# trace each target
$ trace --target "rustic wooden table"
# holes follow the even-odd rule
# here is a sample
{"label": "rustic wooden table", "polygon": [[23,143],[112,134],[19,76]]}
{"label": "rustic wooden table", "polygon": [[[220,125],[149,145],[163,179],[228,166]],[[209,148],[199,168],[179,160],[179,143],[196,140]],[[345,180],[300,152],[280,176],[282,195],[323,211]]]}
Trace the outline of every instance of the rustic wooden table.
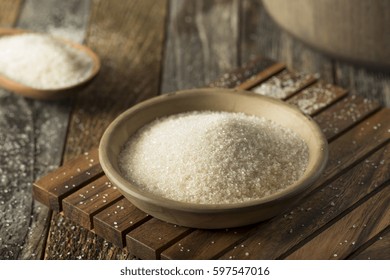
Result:
{"label": "rustic wooden table", "polygon": [[[322,110],[320,103],[311,113],[327,135],[332,147],[331,164],[310,201],[267,223],[222,234],[218,232],[187,229],[172,231],[176,236],[163,246],[144,238],[148,228],[162,228],[154,218],[148,220],[127,237],[129,241],[136,240],[129,247],[121,248],[33,199],[32,192],[33,182],[75,157],[97,146],[103,131],[118,114],[136,103],[159,94],[181,89],[205,86],[230,70],[241,66],[260,54],[285,63],[289,68],[310,73],[319,73],[324,81],[349,89],[349,93],[376,99],[383,106],[390,106],[390,76],[388,72],[376,72],[329,58],[308,48],[279,29],[267,15],[260,1],[246,1],[228,0],[222,1],[142,0],[120,1],[120,5],[111,1],[47,0],[36,1],[0,0],[0,27],[11,26],[55,34],[86,44],[98,53],[102,61],[102,71],[91,85],[71,99],[48,102],[29,100],[0,89],[0,259],[133,259],[135,251],[139,257],[176,258],[323,258],[390,259],[389,204],[389,109],[379,109],[379,104],[336,90],[331,109]],[[186,251],[192,243],[197,245],[198,250]],[[289,219],[299,223],[290,228]],[[157,247],[146,250],[148,242]],[[338,230],[358,227],[357,231]],[[298,96],[288,100],[297,103]],[[298,212],[310,214],[293,214]]]}

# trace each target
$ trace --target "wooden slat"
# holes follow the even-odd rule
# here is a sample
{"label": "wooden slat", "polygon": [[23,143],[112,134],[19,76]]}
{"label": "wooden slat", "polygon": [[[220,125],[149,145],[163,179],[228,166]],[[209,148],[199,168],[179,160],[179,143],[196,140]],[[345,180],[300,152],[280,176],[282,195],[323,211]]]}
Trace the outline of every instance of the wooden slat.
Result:
{"label": "wooden slat", "polygon": [[241,83],[236,87],[237,89],[248,90],[269,78],[279,72],[285,69],[285,65],[282,63],[275,63],[264,70],[255,75],[252,76]]}
{"label": "wooden slat", "polygon": [[381,109],[381,110],[367,119],[360,123],[332,142],[329,148],[329,157],[328,164],[323,173],[323,175],[316,184],[317,185],[325,183],[328,179],[333,177],[341,171],[347,168],[357,162],[366,155],[381,146],[388,142],[389,138],[390,120],[390,109]]}
{"label": "wooden slat", "polygon": [[222,258],[227,259],[235,258],[239,259],[243,258],[248,259],[276,259],[323,227],[367,195],[373,192],[380,186],[390,179],[389,174],[386,173],[389,167],[389,163],[375,168],[390,152],[383,148],[367,159],[368,162],[363,161],[331,183],[321,188],[317,191],[309,196],[301,203],[292,209],[285,213],[276,217],[268,223],[258,227],[257,233],[246,240],[240,245],[226,253]]}
{"label": "wooden slat", "polygon": [[225,248],[225,244],[235,244],[241,241],[251,234],[256,229],[250,226],[248,227],[244,227],[219,230],[198,230],[194,231],[161,253],[161,259],[205,259],[216,258]]}
{"label": "wooden slat", "polygon": [[122,198],[122,194],[118,191],[116,186],[113,186],[106,176],[102,176],[85,186],[81,189],[66,197],[63,201],[63,211],[64,215],[85,228],[89,229],[93,229],[93,216],[100,212]]}
{"label": "wooden slat", "polygon": [[337,61],[334,63],[335,73],[335,80],[340,87],[348,88],[351,93],[362,96],[366,98],[373,99],[377,100],[383,106],[390,107],[390,76],[389,71],[372,71],[364,67],[358,67],[355,65],[345,62]]}
{"label": "wooden slat", "polygon": [[318,82],[308,87],[302,91],[298,94],[294,96],[287,101],[290,104],[297,106],[300,110],[306,114],[312,115],[316,114],[330,105],[334,103],[343,97],[347,95],[347,91],[339,87],[329,84],[322,82]]}
{"label": "wooden slat", "polygon": [[[378,234],[383,230],[390,225],[390,194],[389,185],[351,212],[344,216],[338,221],[287,257],[286,259],[344,259],[357,248]],[[390,170],[389,165],[386,171]]]}
{"label": "wooden slat", "polygon": [[372,100],[366,99],[360,96],[353,95],[349,95],[349,96],[338,102],[329,109],[322,112],[314,117],[314,120],[322,127],[322,131],[329,140],[333,140],[337,136],[342,134],[354,124],[359,122],[376,111],[379,110],[380,106],[378,102]]}
{"label": "wooden slat", "polygon": [[66,164],[55,170],[48,175],[43,177],[34,183],[34,187],[33,190],[35,199],[48,206],[53,210],[58,211],[62,211],[62,206],[61,202],[64,197],[68,196],[93,180],[103,175],[103,170],[102,170],[98,160],[98,149],[93,149],[85,154],[70,161]]}
{"label": "wooden slat", "polygon": [[[190,233],[194,229],[179,226],[164,222],[154,218],[153,218],[127,234],[126,238],[128,250],[137,256],[142,259],[159,259],[161,251],[162,251],[174,243]],[[180,250],[184,251],[184,247],[176,243]]]}
{"label": "wooden slat", "polygon": [[389,260],[390,258],[390,228],[389,226],[386,230],[377,237],[373,244],[371,244],[363,250],[354,254],[349,257],[349,259],[360,260]]}
{"label": "wooden slat", "polygon": [[[100,56],[102,63],[101,71],[92,84],[77,96],[71,118],[67,136],[64,157],[65,162],[87,150],[98,145],[101,136],[107,126],[118,114],[140,101],[158,95],[160,81],[167,10],[167,1],[140,0],[130,1],[125,1],[120,4],[114,4],[109,1],[91,0],[91,6],[90,23],[87,32],[85,43],[90,47]],[[83,251],[81,258],[91,259],[108,258],[132,258],[127,253],[110,243],[103,246],[99,246],[98,250],[90,249],[103,242],[97,236],[77,227],[68,234],[69,226],[60,214],[54,214],[51,222],[49,238],[47,240],[45,258],[51,259],[60,257],[70,259],[79,258],[76,254],[79,250]],[[71,242],[73,237],[77,235],[78,243]],[[72,245],[60,246],[64,243]]]}
{"label": "wooden slat", "polygon": [[146,221],[151,218],[149,215],[143,212],[137,208],[124,197],[117,202],[106,209],[102,211],[93,217],[94,229],[95,233],[103,238],[108,241],[122,248],[125,246],[125,236],[128,232],[137,227],[142,223]]}
{"label": "wooden slat", "polygon": [[[210,87],[233,88],[238,86],[247,80],[262,72],[270,67],[273,67],[273,65],[280,65],[274,67],[278,68],[281,65],[274,61],[264,57],[258,57],[257,59],[251,60],[239,68],[224,74],[218,79],[209,84]],[[262,74],[266,77],[269,77],[269,75]],[[277,72],[281,70],[275,71]]]}
{"label": "wooden slat", "polygon": [[318,77],[313,74],[309,74],[297,71],[293,71],[286,69],[281,72],[273,76],[264,82],[250,89],[253,92],[263,95],[273,97],[280,99],[286,99],[310,85],[317,81]]}

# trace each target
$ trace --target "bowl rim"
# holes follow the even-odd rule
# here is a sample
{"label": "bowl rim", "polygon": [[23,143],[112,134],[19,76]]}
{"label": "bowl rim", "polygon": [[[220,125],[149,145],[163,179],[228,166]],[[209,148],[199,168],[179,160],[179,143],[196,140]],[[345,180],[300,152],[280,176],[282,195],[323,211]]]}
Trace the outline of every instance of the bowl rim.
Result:
{"label": "bowl rim", "polygon": [[[123,192],[132,197],[147,203],[156,205],[170,209],[180,210],[185,212],[206,213],[214,213],[232,211],[236,211],[240,209],[246,209],[255,207],[272,205],[276,202],[282,202],[297,196],[306,190],[320,176],[326,165],[328,158],[328,143],[322,131],[312,118],[294,106],[275,98],[265,96],[242,90],[221,88],[202,88],[198,89],[188,89],[164,94],[149,99],[137,104],[120,114],[106,129],[101,139],[99,146],[99,159],[103,170],[108,179]],[[113,164],[109,160],[108,152],[110,143],[110,137],[117,127],[121,123],[144,108],[168,101],[172,98],[178,97],[185,98],[189,96],[207,94],[227,94],[242,95],[250,98],[267,101],[284,107],[288,110],[303,117],[311,128],[314,136],[318,139],[320,148],[317,158],[311,170],[297,181],[284,189],[271,195],[258,199],[236,203],[210,204],[204,204],[184,202],[162,197],[140,188],[128,180],[114,168]]]}

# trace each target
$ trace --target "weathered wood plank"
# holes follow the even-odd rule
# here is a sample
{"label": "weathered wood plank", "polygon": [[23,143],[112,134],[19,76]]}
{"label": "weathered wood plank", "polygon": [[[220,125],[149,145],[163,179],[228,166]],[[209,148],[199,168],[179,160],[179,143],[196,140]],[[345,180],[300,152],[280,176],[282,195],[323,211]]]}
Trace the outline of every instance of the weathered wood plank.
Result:
{"label": "weathered wood plank", "polygon": [[[42,257],[48,230],[48,220],[50,216],[50,211],[32,199],[31,190],[31,182],[59,165],[61,161],[63,146],[67,127],[70,105],[68,101],[56,102],[41,102],[29,100],[1,90],[1,97],[0,114],[5,114],[7,118],[1,118],[0,139],[6,141],[0,145],[5,151],[1,157],[5,162],[0,163],[4,180],[1,182],[2,190],[7,190],[7,196],[2,199],[5,212],[12,210],[12,214],[2,216],[8,221],[9,227],[3,228],[6,232],[0,230],[1,258],[33,259]],[[88,1],[34,1],[26,0],[22,6],[16,27],[63,36],[76,41],[82,41],[82,34],[88,20]],[[9,5],[9,1],[2,1],[0,5],[7,5],[1,7],[0,14],[9,12],[7,17],[14,18],[15,10]],[[8,136],[3,137],[4,131]],[[18,6],[19,1],[13,3]],[[74,36],[77,32],[81,35]],[[3,22],[5,17],[1,16]]]}
{"label": "weathered wood plank", "polygon": [[0,13],[0,26],[3,27],[12,27],[14,24],[19,14],[20,8],[20,6],[22,2],[21,0],[2,0],[0,3],[0,8],[1,6]]}
{"label": "weathered wood plank", "polygon": [[125,198],[122,198],[121,200],[99,213],[93,217],[94,229],[95,233],[103,238],[108,241],[122,248],[125,246],[125,235],[130,231],[137,227],[142,223],[150,219],[151,217],[137,208]]}
{"label": "weathered wood plank", "polygon": [[[154,218],[152,218],[126,235],[127,248],[138,257],[142,259],[159,259],[162,251],[193,231],[193,229],[179,226],[164,222]],[[176,244],[181,252],[188,251],[180,243]]]}
{"label": "weathered wood plank", "polygon": [[285,65],[282,63],[274,63],[276,64],[270,66],[265,70],[255,75],[244,81],[236,87],[239,89],[246,90],[250,89],[269,78],[282,71],[285,69]]}
{"label": "weathered wood plank", "polygon": [[64,165],[38,180],[34,184],[33,191],[35,199],[46,205],[51,209],[57,211],[62,211],[62,199],[68,196],[90,182],[103,175],[103,171],[98,160],[98,149],[92,149],[92,150],[83,154],[83,155],[71,160]]}
{"label": "weathered wood plank", "polygon": [[254,87],[250,89],[251,91],[259,94],[276,98],[281,99],[286,99],[310,85],[317,81],[318,77],[316,75],[285,69],[285,70],[273,76],[269,79],[259,85]]}
{"label": "weathered wood plank", "polygon": [[369,153],[388,142],[389,138],[390,120],[390,109],[383,109],[371,116],[332,142],[329,148],[329,156],[328,165],[325,169],[322,177],[318,181],[315,185],[320,185],[326,182],[328,177],[329,178],[333,177],[341,171],[347,168]]}
{"label": "weathered wood plank", "polygon": [[164,62],[164,70],[161,89],[162,92],[169,92],[187,88],[202,87],[215,79],[223,73],[238,66],[237,55],[238,21],[238,8],[239,1],[233,0],[212,1],[208,0],[190,1],[172,0],[170,3],[170,16],[168,28]]}
{"label": "weathered wood plank", "polygon": [[[96,51],[102,61],[102,68],[99,75],[90,86],[78,95],[72,115],[69,128],[64,157],[65,161],[97,145],[103,132],[109,123],[120,113],[135,103],[158,94],[161,68],[163,43],[167,10],[167,1],[154,1],[150,0],[126,1],[118,5],[114,5],[109,1],[92,1],[92,8],[89,28],[87,32],[86,44]],[[48,238],[45,258],[50,259],[62,257],[69,259],[74,259],[79,257],[88,259],[109,258],[113,256],[120,258],[132,258],[127,253],[123,256],[121,250],[110,243],[101,251],[90,249],[97,243],[102,245],[99,237],[74,225],[74,230],[69,229],[70,225],[57,213],[52,219],[50,233]],[[71,239],[77,236],[80,244],[72,243]],[[70,246],[59,246],[63,242]],[[79,252],[83,252],[80,256]]]}
{"label": "weathered wood plank", "polygon": [[356,254],[351,255],[348,259],[363,260],[389,260],[390,258],[390,226],[389,228],[384,231],[384,232],[380,234],[376,241],[368,247],[361,251]]}
{"label": "weathered wood plank", "polygon": [[210,259],[210,257],[213,259],[217,257],[227,249],[224,245],[229,244],[236,244],[248,237],[255,229],[255,227],[247,226],[249,227],[244,227],[220,230],[198,230],[194,231],[161,253],[161,259]]}
{"label": "weathered wood plank", "polygon": [[339,87],[329,84],[320,81],[308,87],[302,91],[290,98],[287,102],[298,107],[301,111],[312,116],[316,114],[337,101],[347,95],[347,91]]}
{"label": "weathered wood plank", "polygon": [[348,88],[351,93],[355,94],[360,95],[366,98],[375,99],[379,101],[382,106],[390,107],[390,76],[389,71],[376,71],[367,69],[363,67],[351,65],[347,63],[339,62],[335,62],[335,82],[339,85],[343,87]]}
{"label": "weathered wood plank", "polygon": [[252,60],[231,71],[227,72],[215,80],[211,82],[208,86],[210,87],[231,88],[238,86],[246,80],[249,79],[255,75],[259,74],[261,72],[266,70],[276,64],[280,64],[270,59],[263,57],[259,56]]}
{"label": "weathered wood plank", "polygon": [[[377,129],[367,129],[368,125],[364,122],[349,131],[341,137],[332,142],[330,145],[329,163],[322,176],[315,184],[312,188],[317,189],[324,185],[329,180],[339,174],[341,174],[354,163],[369,153],[377,147],[388,141],[388,131],[390,124],[388,110],[385,110],[366,120],[369,123],[378,123],[378,119],[382,121],[382,126]],[[223,239],[223,235],[215,235],[214,241],[219,243],[221,246],[210,249],[203,253],[202,257],[209,259],[217,257],[228,248],[232,248],[238,240],[243,238],[238,233],[234,242],[221,244],[219,238]],[[279,230],[285,228],[283,224],[277,224],[285,221],[284,217],[279,216],[271,223],[259,224],[259,232],[267,232],[266,236],[275,236],[268,233],[274,230]],[[268,250],[262,251],[265,255],[262,258],[273,258],[269,255],[269,251],[275,254],[274,259],[284,252],[278,252],[277,247],[281,250],[286,249],[279,245],[274,246]],[[163,253],[165,257],[172,259],[181,259],[189,255],[180,254],[180,251],[171,251]],[[194,232],[186,238],[186,244],[180,240],[179,242],[188,246],[192,246],[193,242],[191,235],[200,234]],[[198,244],[197,246],[201,252],[201,247],[208,244]],[[269,226],[273,230],[266,231]],[[255,244],[263,242],[256,240]],[[272,226],[274,223],[279,225],[274,227]],[[196,240],[201,240],[197,235]],[[193,254],[191,258],[197,258]],[[261,257],[257,255],[252,258]],[[355,144],[350,143],[355,140]]]}
{"label": "weathered wood plank", "polygon": [[161,67],[162,51],[164,36],[164,25],[166,13],[166,1],[143,1],[137,0],[121,5],[114,5],[100,1],[93,1],[92,9],[91,22],[87,33],[86,44],[94,50],[100,57],[102,61],[102,67],[99,75],[90,86],[78,95],[72,116],[68,134],[64,156],[65,161],[80,154],[84,151],[97,146],[104,131],[116,116],[138,102],[157,95],[159,88],[159,78]]}
{"label": "weathered wood plank", "polygon": [[[294,252],[287,256],[286,259],[295,259],[299,260],[306,259],[344,259],[357,248],[378,234],[388,226],[390,225],[390,194],[389,185],[352,211],[343,217],[338,221]],[[328,242],[321,242],[326,239]],[[389,170],[390,164],[386,170]],[[376,162],[375,164],[380,164]]]}
{"label": "weathered wood plank", "polygon": [[[314,193],[309,196],[301,203],[289,211],[275,218],[268,223],[258,227],[257,233],[246,240],[225,254],[222,258],[227,259],[272,259],[279,258],[289,250],[298,244],[316,233],[321,227],[326,226],[339,215],[361,199],[373,192],[383,184],[389,180],[389,174],[386,173],[389,167],[389,163],[382,165],[379,163],[388,156],[390,152],[388,147],[378,151],[367,159],[368,162],[363,161],[331,183],[324,186]],[[380,166],[376,168],[377,164]]]}
{"label": "weathered wood plank", "polygon": [[354,124],[359,122],[365,118],[378,110],[379,110],[380,106],[378,102],[373,100],[363,98],[363,97],[355,95],[349,95],[349,96],[340,101],[333,105],[331,109],[324,111],[314,117],[314,120],[323,128],[322,130],[325,135],[327,139],[332,140],[343,133],[347,130]]}
{"label": "weathered wood plank", "polygon": [[75,223],[61,215],[55,216],[58,227],[54,227],[51,223],[49,238],[55,236],[56,242],[48,240],[48,246],[46,250],[46,259],[68,260],[69,259],[91,259],[98,260],[102,259],[106,260],[115,259],[131,259],[134,257],[127,252],[126,248],[122,249],[114,248],[112,244],[102,238],[96,236],[96,234],[89,230],[75,224]]}

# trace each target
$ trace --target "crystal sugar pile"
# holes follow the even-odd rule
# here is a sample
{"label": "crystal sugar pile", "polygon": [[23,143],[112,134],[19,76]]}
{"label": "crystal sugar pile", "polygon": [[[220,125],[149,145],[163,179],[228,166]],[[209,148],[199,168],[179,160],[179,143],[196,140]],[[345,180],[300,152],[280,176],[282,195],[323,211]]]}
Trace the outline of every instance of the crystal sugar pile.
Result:
{"label": "crystal sugar pile", "polygon": [[309,153],[306,143],[292,130],[281,126],[270,120],[257,116],[248,115],[241,113],[206,111],[192,111],[158,119],[141,128],[128,140],[119,156],[119,164],[121,172],[127,179],[141,188],[162,197],[178,201],[200,204],[232,204],[255,200],[279,192],[295,182],[303,175],[307,166]]}

